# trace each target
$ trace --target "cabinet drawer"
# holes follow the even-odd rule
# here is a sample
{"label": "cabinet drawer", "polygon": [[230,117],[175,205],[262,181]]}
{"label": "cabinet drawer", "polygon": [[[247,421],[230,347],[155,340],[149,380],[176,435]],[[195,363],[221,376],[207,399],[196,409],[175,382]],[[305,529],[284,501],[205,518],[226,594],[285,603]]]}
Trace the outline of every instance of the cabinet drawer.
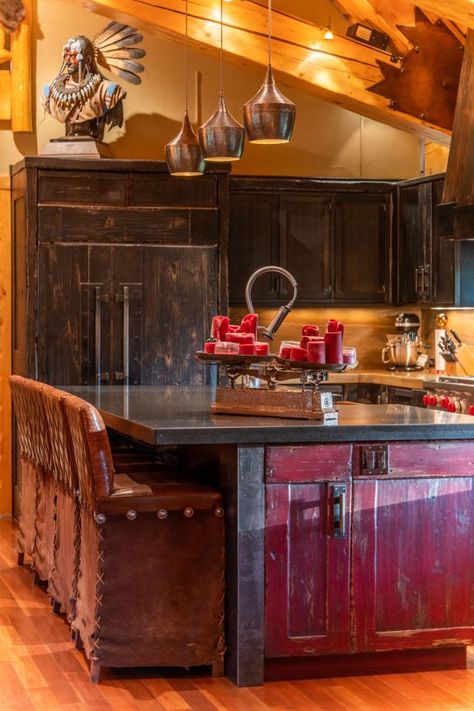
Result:
{"label": "cabinet drawer", "polygon": [[[474,441],[454,441],[452,442],[406,442],[368,445],[354,445],[353,456],[353,476],[371,475],[371,468],[375,469],[372,476],[399,477],[418,477],[422,476],[433,477],[474,476]],[[368,458],[367,451],[371,449],[375,450],[375,454]],[[380,449],[386,452],[381,463]],[[384,467],[385,473],[379,470]]]}
{"label": "cabinet drawer", "polygon": [[68,203],[94,205],[127,205],[128,174],[124,173],[115,175],[105,172],[40,171],[38,182],[38,203]]}
{"label": "cabinet drawer", "polygon": [[213,177],[201,176],[194,179],[179,180],[168,175],[148,174],[130,175],[130,191],[129,204],[136,206],[158,205],[167,206],[208,207],[217,205],[217,180]]}
{"label": "cabinet drawer", "polygon": [[268,483],[342,480],[350,478],[352,463],[352,444],[323,444],[321,445],[304,445],[290,447],[286,446],[268,447],[266,451],[265,478]]}

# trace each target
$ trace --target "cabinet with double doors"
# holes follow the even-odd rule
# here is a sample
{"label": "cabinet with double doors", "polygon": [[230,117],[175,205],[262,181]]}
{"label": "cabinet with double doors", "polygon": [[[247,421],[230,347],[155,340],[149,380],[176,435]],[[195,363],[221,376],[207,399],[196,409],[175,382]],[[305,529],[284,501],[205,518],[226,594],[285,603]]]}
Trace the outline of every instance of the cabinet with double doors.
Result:
{"label": "cabinet with double doors", "polygon": [[398,257],[397,261],[398,285],[398,303],[403,304],[426,303],[449,306],[454,304],[455,296],[454,286],[455,282],[455,246],[453,242],[444,238],[441,234],[440,226],[437,218],[436,205],[441,202],[444,179],[443,175],[410,181],[403,181],[397,186],[398,198]]}
{"label": "cabinet with double doors", "polygon": [[[274,263],[289,270],[298,281],[298,305],[335,303],[383,303],[389,300],[391,291],[390,262],[392,209],[392,187],[375,183],[293,179],[250,178],[236,177],[231,179],[230,202],[229,265],[229,298],[232,305],[242,305],[246,280],[259,267]],[[290,296],[286,280],[274,275],[265,275],[255,287],[254,300],[257,305],[273,305]]]}
{"label": "cabinet with double doors", "polygon": [[90,384],[199,384],[207,380],[207,371],[195,361],[194,354],[208,337],[212,315],[227,310],[227,245],[228,175],[225,169],[217,169],[198,178],[179,180],[170,176],[163,162],[37,158],[27,158],[12,169],[14,310],[13,329],[13,372],[61,385]]}
{"label": "cabinet with double doors", "polygon": [[266,459],[266,658],[305,657],[448,647],[470,644],[474,641],[474,442],[396,442],[392,443],[308,445],[268,448]]}

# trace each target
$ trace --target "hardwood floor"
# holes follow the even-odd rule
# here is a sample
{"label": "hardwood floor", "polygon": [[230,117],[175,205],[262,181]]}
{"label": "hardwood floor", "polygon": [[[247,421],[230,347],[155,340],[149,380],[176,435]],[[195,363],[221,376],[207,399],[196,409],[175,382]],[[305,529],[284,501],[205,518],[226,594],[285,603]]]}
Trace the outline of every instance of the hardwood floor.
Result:
{"label": "hardwood floor", "polygon": [[16,567],[15,530],[9,521],[1,520],[0,525],[0,711],[108,710],[126,711],[140,709],[158,711],[329,711],[462,711],[474,708],[474,653],[470,658],[470,669],[463,671],[430,672],[267,683],[264,687],[238,689],[229,680],[176,671],[149,669],[104,671],[104,679],[98,687],[89,683],[88,666],[82,654],[74,649],[69,637],[69,630],[63,618],[52,616],[48,596],[34,584],[29,569]]}

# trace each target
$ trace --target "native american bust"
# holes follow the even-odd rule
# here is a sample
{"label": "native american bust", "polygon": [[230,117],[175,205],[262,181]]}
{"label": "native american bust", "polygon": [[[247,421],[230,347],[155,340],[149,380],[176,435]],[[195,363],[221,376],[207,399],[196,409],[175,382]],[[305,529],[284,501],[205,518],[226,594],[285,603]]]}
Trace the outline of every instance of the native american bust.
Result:
{"label": "native american bust", "polygon": [[132,46],[142,41],[143,37],[134,29],[128,26],[112,22],[91,41],[87,37],[79,35],[68,40],[63,49],[63,61],[59,75],[48,85],[43,88],[43,103],[46,111],[66,126],[66,137],[89,136],[97,141],[102,141],[105,127],[123,126],[123,100],[127,95],[120,85],[106,79],[98,69],[99,64],[135,84],[142,83],[138,74],[143,71],[143,65],[132,60],[145,56],[145,51]]}

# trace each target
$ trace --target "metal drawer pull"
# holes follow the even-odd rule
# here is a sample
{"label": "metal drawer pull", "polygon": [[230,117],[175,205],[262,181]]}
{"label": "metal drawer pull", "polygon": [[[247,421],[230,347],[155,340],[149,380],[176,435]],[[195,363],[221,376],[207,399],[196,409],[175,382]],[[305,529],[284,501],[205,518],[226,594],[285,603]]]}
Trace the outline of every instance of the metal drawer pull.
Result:
{"label": "metal drawer pull", "polygon": [[346,486],[333,486],[332,507],[333,538],[346,538]]}
{"label": "metal drawer pull", "polygon": [[101,301],[108,302],[108,296],[101,297],[101,287],[97,284],[94,288],[95,294],[95,357],[96,379],[98,385],[103,381],[109,381],[109,372],[102,372],[101,353]]}

